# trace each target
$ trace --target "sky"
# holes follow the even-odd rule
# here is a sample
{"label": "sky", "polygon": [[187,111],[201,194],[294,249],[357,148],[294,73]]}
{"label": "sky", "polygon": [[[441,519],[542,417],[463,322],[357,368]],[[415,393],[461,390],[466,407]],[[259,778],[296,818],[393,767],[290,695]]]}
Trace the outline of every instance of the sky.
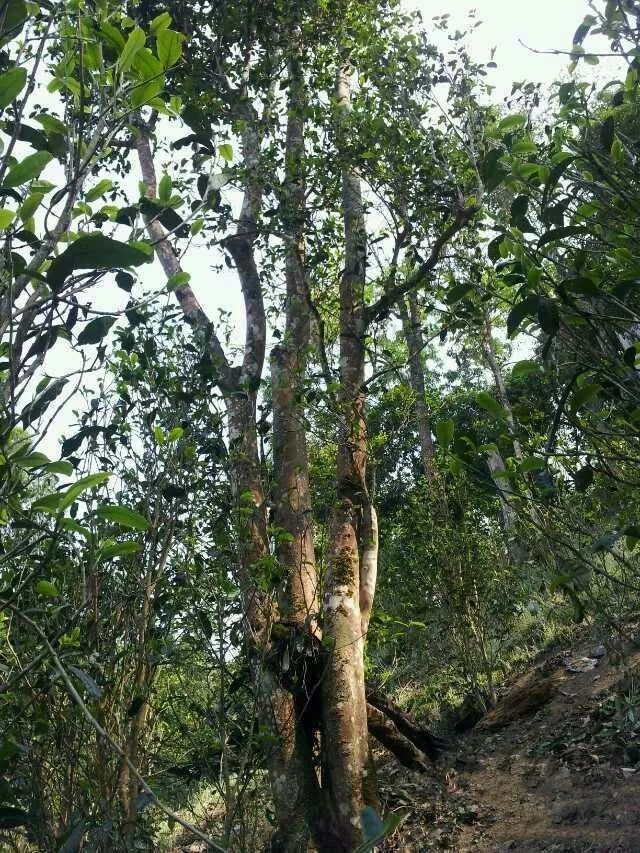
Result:
{"label": "sky", "polygon": [[499,94],[508,94],[514,80],[540,81],[548,85],[562,73],[567,65],[567,57],[536,54],[523,45],[538,50],[570,50],[573,35],[585,15],[590,11],[586,0],[478,0],[474,3],[467,0],[404,0],[405,8],[420,11],[426,26],[433,16],[449,13],[451,24],[465,30],[469,24],[468,12],[475,9],[475,19],[483,22],[469,39],[470,53],[477,61],[489,61],[491,48],[496,48],[495,60],[498,67],[492,73],[492,82]]}
{"label": "sky", "polygon": [[[474,3],[467,0],[404,0],[405,7],[420,12],[427,29],[432,16],[450,13],[450,30],[467,30],[473,21],[483,21],[466,39],[470,54],[476,61],[489,62],[493,48],[497,68],[489,70],[488,82],[495,86],[494,98],[497,102],[509,95],[513,81],[542,82],[543,92],[549,92],[553,81],[565,75],[568,61],[566,56],[536,54],[533,50],[569,50],[574,32],[589,8],[587,0],[510,0],[478,0]],[[184,260],[184,268],[191,273],[191,282],[198,297],[212,319],[217,317],[219,308],[233,312],[234,339],[240,343],[244,335],[244,321],[241,296],[235,275],[230,269],[220,273],[210,271],[211,257],[206,251],[193,247]],[[66,406],[39,448],[56,459],[61,433],[72,434],[70,407]],[[94,299],[93,308],[106,311],[122,310],[124,294],[113,287],[106,287]],[[63,353],[60,347],[60,353],[54,352],[46,367],[52,375],[64,374],[69,368],[70,352]],[[144,268],[144,280],[147,287],[164,282],[164,276],[156,261],[153,266]],[[440,49],[447,50],[446,37],[441,37]],[[474,9],[476,17],[469,19],[469,12]]]}

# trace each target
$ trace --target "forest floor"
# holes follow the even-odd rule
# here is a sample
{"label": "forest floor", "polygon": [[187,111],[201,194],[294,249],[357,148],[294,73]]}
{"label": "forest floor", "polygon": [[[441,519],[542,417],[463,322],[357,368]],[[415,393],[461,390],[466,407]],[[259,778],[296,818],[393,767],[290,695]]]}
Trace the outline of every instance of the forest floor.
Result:
{"label": "forest floor", "polygon": [[[506,686],[496,711],[488,715],[425,775],[402,769],[393,759],[380,757],[379,771],[383,797],[389,809],[407,811],[406,820],[381,849],[385,853],[444,849],[464,851],[556,851],[560,853],[628,853],[640,851],[640,653],[637,646],[627,648],[624,658],[616,657],[612,645],[593,635],[569,648],[553,650],[538,660],[535,667]],[[586,671],[571,672],[571,661],[582,658],[573,668]]]}

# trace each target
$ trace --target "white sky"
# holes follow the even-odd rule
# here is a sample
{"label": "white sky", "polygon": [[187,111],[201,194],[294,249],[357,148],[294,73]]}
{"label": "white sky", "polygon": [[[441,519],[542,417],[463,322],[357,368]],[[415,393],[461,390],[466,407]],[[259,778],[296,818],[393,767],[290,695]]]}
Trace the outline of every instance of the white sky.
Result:
{"label": "white sky", "polygon": [[[589,9],[587,0],[505,0],[478,0],[474,3],[463,0],[404,0],[405,6],[420,12],[427,30],[432,16],[450,13],[450,30],[467,30],[474,21],[483,21],[466,39],[471,57],[481,62],[489,62],[492,48],[496,48],[494,59],[498,67],[489,71],[488,82],[495,86],[494,99],[499,101],[510,93],[513,80],[543,82],[543,92],[547,91],[554,80],[566,75],[567,57],[535,54],[520,42],[537,49],[570,49],[574,32]],[[205,250],[193,246],[184,261],[184,268],[191,273],[191,284],[211,317],[216,319],[219,307],[233,311],[236,340],[240,342],[244,334],[244,322],[241,296],[235,275],[231,270],[221,274],[210,271],[211,257]],[[58,443],[61,433],[72,434],[70,406],[66,406],[39,448],[55,459],[58,454]],[[110,283],[94,301],[94,308],[101,310],[122,310],[126,296]],[[54,375],[62,374],[69,369],[69,352],[64,353],[59,345],[46,363],[47,371]],[[164,278],[158,264],[154,263],[153,267],[144,268],[144,281],[147,287],[163,286]],[[441,49],[447,50],[446,35],[441,41]],[[470,20],[468,16],[471,9],[475,9],[475,18]]]}
{"label": "white sky", "polygon": [[478,27],[468,41],[471,55],[478,61],[489,61],[491,48],[496,48],[495,60],[499,68],[494,69],[491,82],[496,86],[496,93],[508,93],[514,80],[526,80],[548,84],[562,74],[568,63],[567,57],[535,54],[523,46],[520,40],[529,47],[540,50],[570,50],[573,35],[584,16],[590,12],[587,0],[478,0],[474,3],[469,0],[404,0],[405,7],[421,12],[426,27],[433,16],[449,13],[451,24],[462,30],[468,29],[470,10],[475,10],[475,21],[483,21],[482,26]]}

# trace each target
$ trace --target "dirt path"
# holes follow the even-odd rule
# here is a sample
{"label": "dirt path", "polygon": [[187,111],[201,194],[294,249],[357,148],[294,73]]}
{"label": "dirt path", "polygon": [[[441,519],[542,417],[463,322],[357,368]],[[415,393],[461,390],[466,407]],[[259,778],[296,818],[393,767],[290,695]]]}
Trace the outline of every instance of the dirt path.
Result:
{"label": "dirt path", "polygon": [[[640,853],[640,768],[640,725],[640,654],[636,653],[622,668],[605,654],[594,669],[576,674],[567,673],[565,659],[589,655],[594,643],[560,653],[515,683],[506,696],[493,727],[485,721],[473,733],[461,739],[455,752],[442,761],[427,778],[404,770],[389,762],[381,768],[383,794],[389,807],[404,808],[410,813],[400,830],[383,848],[384,852],[444,849],[460,851],[560,851]],[[527,714],[521,698],[541,695],[539,708]],[[517,719],[505,722],[514,713]]]}

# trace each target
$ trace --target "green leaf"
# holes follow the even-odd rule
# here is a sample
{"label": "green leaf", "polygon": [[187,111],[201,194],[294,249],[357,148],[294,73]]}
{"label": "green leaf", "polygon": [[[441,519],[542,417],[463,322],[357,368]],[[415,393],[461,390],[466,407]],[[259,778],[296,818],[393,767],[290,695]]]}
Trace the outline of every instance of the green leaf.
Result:
{"label": "green leaf", "polygon": [[535,294],[527,297],[522,301],[514,306],[510,312],[507,319],[507,330],[509,338],[513,337],[526,317],[533,316],[538,309],[540,298]]}
{"label": "green leaf", "polygon": [[435,430],[438,441],[445,451],[448,449],[453,439],[455,430],[455,424],[452,418],[435,423]]}
{"label": "green leaf", "polygon": [[113,187],[113,181],[106,179],[101,179],[99,183],[88,191],[85,195],[85,200],[90,203],[96,200],[103,195]]}
{"label": "green leaf", "polygon": [[540,372],[540,365],[534,361],[530,360],[523,360],[518,362],[513,366],[512,373],[512,378],[518,378],[525,377],[534,373]]}
{"label": "green leaf", "polygon": [[35,212],[41,203],[44,197],[44,194],[40,192],[32,192],[25,200],[21,206],[19,212],[20,217],[23,222],[25,222],[32,218]]}
{"label": "green leaf", "polygon": [[575,412],[596,397],[597,397],[602,389],[600,385],[595,383],[588,383],[584,385],[574,393],[571,402],[571,408],[573,412]]}
{"label": "green leaf", "polygon": [[120,505],[109,505],[98,508],[96,512],[97,516],[108,521],[127,527],[138,530],[148,530],[150,525],[147,519],[139,513],[127,507]]}
{"label": "green leaf", "polygon": [[55,585],[49,581],[43,579],[37,582],[35,588],[38,595],[48,598],[55,598],[59,596],[59,592]]}
{"label": "green leaf", "polygon": [[539,239],[538,246],[540,248],[552,242],[556,242],[569,237],[587,234],[588,233],[588,229],[578,226],[566,226],[548,232]]}
{"label": "green leaf", "polygon": [[90,269],[95,270],[110,269],[116,267],[139,266],[149,260],[149,256],[140,249],[100,234],[93,234],[82,237],[75,241],[57,258],[53,261],[47,274],[47,280],[54,291],[60,289],[67,277],[79,269]]}
{"label": "green leaf", "polygon": [[169,68],[177,63],[181,56],[182,52],[182,43],[184,36],[179,33],[169,29],[161,29],[157,34],[157,55],[159,60],[165,69]]}
{"label": "green leaf", "polygon": [[5,230],[11,225],[15,218],[15,212],[7,209],[0,209],[0,230]]}
{"label": "green leaf", "polygon": [[166,10],[154,18],[151,22],[150,27],[151,32],[155,33],[170,26],[172,21],[171,16]]}
{"label": "green leaf", "polygon": [[0,5],[2,12],[0,15],[0,47],[1,47],[19,35],[28,17],[28,11],[24,0],[4,0]]}
{"label": "green leaf", "polygon": [[134,554],[139,552],[142,549],[140,543],[132,541],[118,542],[113,542],[108,540],[100,546],[100,555],[103,559],[107,559]]}
{"label": "green leaf", "polygon": [[541,327],[546,334],[553,336],[558,332],[560,323],[557,305],[550,299],[544,298],[540,300],[538,307],[538,319]]}
{"label": "green leaf", "polygon": [[33,512],[43,512],[57,514],[62,497],[62,493],[50,493],[39,498],[31,504],[30,511]]}
{"label": "green leaf", "polygon": [[233,160],[233,147],[228,143],[224,143],[218,146],[218,150],[220,154],[225,161],[230,162]]}
{"label": "green leaf", "polygon": [[184,429],[180,426],[175,426],[169,433],[167,437],[167,442],[172,443],[178,441],[184,434]]}
{"label": "green leaf", "polygon": [[523,128],[527,122],[527,116],[523,114],[515,114],[508,116],[501,120],[498,126],[498,131],[501,133],[505,133],[516,129]]}
{"label": "green leaf", "polygon": [[479,405],[495,417],[504,417],[505,411],[498,401],[489,393],[483,390],[476,395],[476,400]]}
{"label": "green leaf", "polygon": [[178,271],[171,276],[167,281],[167,289],[170,291],[174,291],[180,287],[187,285],[190,280],[190,274],[184,271]]}
{"label": "green leaf", "polygon": [[600,131],[600,141],[604,149],[609,153],[611,150],[615,136],[615,120],[611,115],[601,124]]}
{"label": "green leaf", "polygon": [[27,72],[25,68],[19,68],[15,67],[0,75],[0,109],[3,109],[13,102],[24,87],[27,80]]}
{"label": "green leaf", "polygon": [[103,692],[101,687],[96,683],[94,679],[83,670],[71,664],[67,664],[67,669],[74,674],[87,690],[90,695],[95,699],[100,699]]}
{"label": "green leaf", "polygon": [[538,471],[545,470],[547,466],[546,461],[540,457],[528,456],[523,458],[519,464],[519,469],[521,473],[528,473],[534,471]]}
{"label": "green leaf", "polygon": [[163,91],[165,83],[163,76],[150,80],[145,84],[136,86],[131,93],[131,102],[134,107],[139,107],[149,103],[159,95]]}
{"label": "green leaf", "polygon": [[170,201],[172,193],[172,180],[170,175],[164,174],[159,183],[158,188],[158,198],[163,202],[167,203]]}
{"label": "green leaf", "polygon": [[24,408],[21,413],[21,418],[24,426],[26,427],[35,422],[42,416],[49,406],[61,393],[67,383],[67,379],[62,378],[54,381],[31,401]]}
{"label": "green leaf", "polygon": [[38,151],[29,155],[10,169],[5,179],[4,185],[7,187],[18,187],[39,176],[42,171],[49,162],[53,159],[53,155],[47,151]]}
{"label": "green leaf", "polygon": [[140,27],[135,27],[131,32],[123,48],[118,61],[118,70],[122,73],[126,72],[131,66],[137,52],[145,46],[146,37],[143,31]]}
{"label": "green leaf", "polygon": [[81,525],[72,518],[63,518],[59,520],[60,527],[83,536],[88,542],[91,542],[93,538],[91,531]]}
{"label": "green leaf", "polygon": [[89,322],[78,336],[77,341],[78,345],[83,345],[96,344],[103,340],[115,322],[115,318],[103,316],[95,318]]}
{"label": "green leaf", "polygon": [[67,127],[61,120],[54,116],[47,113],[42,113],[35,117],[35,119],[43,128],[50,135],[66,137],[67,133]]}
{"label": "green leaf", "polygon": [[74,468],[71,463],[63,460],[49,463],[43,469],[48,473],[66,476],[70,476],[73,474]]}
{"label": "green leaf", "polygon": [[71,505],[85,491],[98,487],[108,480],[112,475],[107,472],[99,472],[84,477],[79,480],[68,489],[62,493],[59,508],[62,512]]}

